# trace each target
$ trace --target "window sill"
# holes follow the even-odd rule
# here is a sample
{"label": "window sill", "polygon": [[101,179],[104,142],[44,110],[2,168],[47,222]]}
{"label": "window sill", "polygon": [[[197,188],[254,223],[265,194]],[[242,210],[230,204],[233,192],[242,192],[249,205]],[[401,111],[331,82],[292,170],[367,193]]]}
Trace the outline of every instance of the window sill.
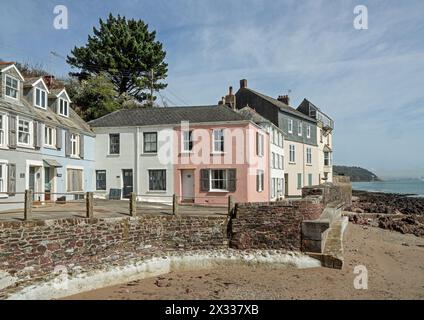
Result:
{"label": "window sill", "polygon": [[73,155],[70,155],[70,158],[74,159],[78,159],[76,160],[81,159],[79,156]]}
{"label": "window sill", "polygon": [[51,145],[44,145],[44,148],[53,150],[57,150],[57,148]]}
{"label": "window sill", "polygon": [[163,194],[167,193],[167,190],[150,190],[146,191],[146,194]]}
{"label": "window sill", "polygon": [[310,164],[306,163],[306,166],[312,166],[312,164]]}
{"label": "window sill", "polygon": [[22,148],[29,149],[33,149],[34,151],[35,147],[34,147],[29,144],[19,144],[18,142],[17,147]]}
{"label": "window sill", "polygon": [[211,152],[211,156],[219,156],[224,155],[227,153],[225,152]]}
{"label": "window sill", "polygon": [[192,151],[182,151],[181,150],[180,155],[191,155],[195,153]]}
{"label": "window sill", "polygon": [[297,163],[295,162],[289,162],[289,165],[295,165]]}
{"label": "window sill", "polygon": [[0,199],[7,199],[9,196],[6,194],[0,194]]}
{"label": "window sill", "polygon": [[120,154],[107,154],[106,157],[115,158],[120,156]]}
{"label": "window sill", "polygon": [[149,156],[153,156],[157,155],[157,152],[144,152],[140,154],[142,155]]}

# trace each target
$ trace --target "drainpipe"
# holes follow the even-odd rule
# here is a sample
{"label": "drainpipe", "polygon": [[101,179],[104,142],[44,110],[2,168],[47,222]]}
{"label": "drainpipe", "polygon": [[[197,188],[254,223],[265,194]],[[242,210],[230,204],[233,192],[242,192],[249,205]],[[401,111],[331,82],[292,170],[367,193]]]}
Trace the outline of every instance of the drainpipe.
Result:
{"label": "drainpipe", "polygon": [[[136,195],[140,194],[139,191],[140,190],[139,183],[139,171],[140,173],[139,166],[139,157],[140,159],[139,150],[139,143],[140,127],[136,127],[135,132],[135,157],[134,174],[133,178],[135,181],[134,186],[135,184],[135,190],[132,191],[135,192]],[[137,200],[137,195],[136,198]]]}

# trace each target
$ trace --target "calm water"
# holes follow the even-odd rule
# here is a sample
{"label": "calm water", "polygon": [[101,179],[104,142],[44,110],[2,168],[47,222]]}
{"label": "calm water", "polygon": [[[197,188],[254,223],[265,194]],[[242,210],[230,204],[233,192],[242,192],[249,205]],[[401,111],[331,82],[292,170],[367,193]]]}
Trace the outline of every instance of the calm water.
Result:
{"label": "calm water", "polygon": [[424,181],[419,179],[407,179],[403,180],[390,180],[378,182],[356,182],[352,183],[353,189],[358,190],[362,190],[376,192],[396,193],[403,194],[416,194],[417,196],[424,197]]}

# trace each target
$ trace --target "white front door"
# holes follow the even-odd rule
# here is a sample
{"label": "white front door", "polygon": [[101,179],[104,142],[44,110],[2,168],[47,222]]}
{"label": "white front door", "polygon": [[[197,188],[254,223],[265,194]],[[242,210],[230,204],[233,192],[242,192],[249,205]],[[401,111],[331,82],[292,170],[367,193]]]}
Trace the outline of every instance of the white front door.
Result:
{"label": "white front door", "polygon": [[183,170],[181,171],[182,183],[182,194],[183,200],[194,200],[194,171],[192,170]]}

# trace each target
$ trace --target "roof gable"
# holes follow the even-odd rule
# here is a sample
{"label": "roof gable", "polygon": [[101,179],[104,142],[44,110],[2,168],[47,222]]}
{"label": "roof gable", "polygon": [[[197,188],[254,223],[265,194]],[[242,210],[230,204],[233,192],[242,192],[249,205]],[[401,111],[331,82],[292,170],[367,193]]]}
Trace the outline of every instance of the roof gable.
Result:
{"label": "roof gable", "polygon": [[1,71],[2,73],[10,70],[13,70],[17,76],[18,76],[21,81],[24,81],[24,78],[18,69],[15,65],[14,63],[12,64],[7,64],[0,69],[0,73]]}

